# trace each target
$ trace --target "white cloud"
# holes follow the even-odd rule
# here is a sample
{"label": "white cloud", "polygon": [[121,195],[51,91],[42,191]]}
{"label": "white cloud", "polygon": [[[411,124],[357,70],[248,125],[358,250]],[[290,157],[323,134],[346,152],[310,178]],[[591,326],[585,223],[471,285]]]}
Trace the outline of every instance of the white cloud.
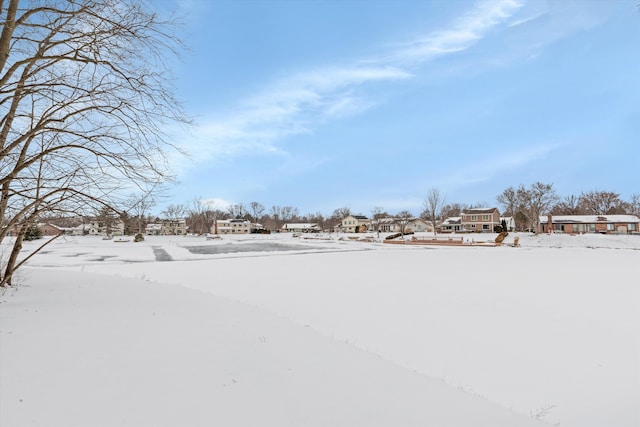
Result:
{"label": "white cloud", "polygon": [[208,198],[202,200],[202,206],[208,209],[219,210],[225,211],[229,209],[235,203],[233,202],[218,198]]}
{"label": "white cloud", "polygon": [[375,106],[377,101],[365,93],[372,84],[410,79],[413,75],[408,69],[410,63],[421,62],[437,56],[466,49],[483,37],[486,32],[512,15],[522,4],[517,0],[494,1],[490,0],[478,3],[474,9],[453,23],[452,27],[432,33],[423,38],[397,47],[396,52],[384,58],[364,59],[347,66],[331,66],[287,76],[269,85],[261,92],[240,102],[233,109],[222,114],[216,113],[204,118],[196,134],[184,141],[188,151],[194,154],[196,162],[231,156],[241,153],[261,153],[282,154],[279,141],[292,136],[311,133],[319,126],[328,121],[359,114]]}
{"label": "white cloud", "polygon": [[396,52],[390,56],[392,60],[402,63],[421,62],[427,61],[439,56],[460,51],[467,49],[483,37],[485,33],[495,26],[501,23],[513,15],[516,11],[522,7],[523,3],[515,0],[493,1],[489,0],[478,3],[474,9],[455,21],[451,28],[434,32],[421,39],[415,40],[400,46]]}
{"label": "white cloud", "polygon": [[254,153],[258,152],[281,153],[277,142],[290,136],[310,133],[322,122],[359,113],[373,106],[374,102],[356,93],[358,85],[376,82],[411,78],[409,73],[394,67],[354,66],[350,67],[323,69],[294,75],[273,84],[260,93],[242,101],[232,111],[225,114],[215,114],[204,119],[194,136],[183,142],[188,146],[187,150],[198,155],[196,161],[243,153]]}

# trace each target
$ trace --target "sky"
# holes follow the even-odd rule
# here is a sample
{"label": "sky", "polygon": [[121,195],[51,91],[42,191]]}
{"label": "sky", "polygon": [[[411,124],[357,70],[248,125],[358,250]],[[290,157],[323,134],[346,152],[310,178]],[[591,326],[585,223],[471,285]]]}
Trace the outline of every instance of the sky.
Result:
{"label": "sky", "polygon": [[347,207],[354,213],[369,215],[378,206],[393,215],[403,209],[419,215],[428,191],[436,188],[447,202],[500,207],[495,198],[508,188],[540,182],[553,185],[559,197],[594,191],[614,191],[624,200],[640,192],[638,162],[640,135],[640,13],[636,0],[588,1],[537,1],[527,0],[455,1],[400,0],[254,1],[165,0],[154,4],[161,13],[175,12],[185,24],[183,38],[190,50],[173,69],[177,95],[195,124],[193,129],[176,131],[172,138],[191,155],[188,159],[177,157],[172,161],[178,180],[170,187],[168,203],[188,203],[196,198],[213,201],[222,210],[230,204],[258,202],[266,206],[293,206],[302,214],[315,213],[331,214],[337,208]]}

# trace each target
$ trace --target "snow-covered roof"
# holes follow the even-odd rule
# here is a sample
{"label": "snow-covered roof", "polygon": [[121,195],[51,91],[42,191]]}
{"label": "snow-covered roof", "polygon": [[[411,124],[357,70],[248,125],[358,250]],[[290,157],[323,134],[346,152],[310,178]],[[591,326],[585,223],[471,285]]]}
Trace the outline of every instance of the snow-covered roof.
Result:
{"label": "snow-covered roof", "polygon": [[459,224],[461,223],[461,217],[449,217],[442,222],[442,225],[446,225]]}
{"label": "snow-covered roof", "polygon": [[299,229],[311,229],[318,228],[318,224],[316,223],[285,223],[282,228],[285,229],[294,229],[292,228]]}

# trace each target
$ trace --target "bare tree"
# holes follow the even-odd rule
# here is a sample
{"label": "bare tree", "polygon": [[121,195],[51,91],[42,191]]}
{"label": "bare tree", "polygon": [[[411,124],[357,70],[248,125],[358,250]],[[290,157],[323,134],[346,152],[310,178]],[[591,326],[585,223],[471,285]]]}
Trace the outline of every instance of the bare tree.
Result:
{"label": "bare tree", "polygon": [[401,235],[404,236],[404,235],[406,231],[406,227],[413,217],[413,216],[410,211],[404,210],[394,215],[394,220],[398,226],[399,226]]}
{"label": "bare tree", "polygon": [[265,206],[260,203],[256,201],[254,201],[250,203],[250,207],[254,224],[257,224],[259,218],[264,214],[265,210]]}
{"label": "bare tree", "polygon": [[186,216],[187,211],[186,207],[182,204],[169,204],[162,212],[161,210],[161,215],[166,219],[171,220],[169,221],[174,221],[182,219]]}
{"label": "bare tree", "polygon": [[345,206],[345,207],[338,208],[333,211],[332,217],[342,220],[344,218],[350,215],[351,215],[351,211],[349,207]]}
{"label": "bare tree", "polygon": [[243,203],[236,203],[238,204],[233,204],[228,207],[228,212],[231,217],[235,219],[239,219],[244,218],[247,214],[247,210]]}
{"label": "bare tree", "polygon": [[628,201],[629,210],[629,214],[636,215],[640,215],[640,194],[632,194],[629,203]]}
{"label": "bare tree", "polygon": [[449,204],[444,204],[441,210],[441,216],[443,220],[450,217],[459,217],[463,211],[464,211],[470,207],[466,204],[458,203],[453,203]]}
{"label": "bare tree", "polygon": [[142,195],[134,194],[130,195],[127,203],[128,207],[126,210],[135,221],[138,233],[142,234],[145,226],[145,219],[152,207],[155,206],[155,201],[152,193],[146,192],[148,193]]}
{"label": "bare tree", "polygon": [[521,215],[525,217],[531,230],[537,233],[540,221],[540,215],[548,213],[553,205],[558,199],[552,184],[544,184],[540,182],[536,182],[527,189],[521,184],[516,191],[517,201],[517,207],[516,216]]}
{"label": "bare tree", "polygon": [[517,190],[512,187],[509,187],[502,192],[496,199],[503,209],[505,216],[515,217],[516,213],[516,209],[518,204]]}
{"label": "bare tree", "polygon": [[317,223],[321,231],[325,231],[325,226],[326,218],[324,214],[319,211],[313,214],[309,214],[308,217],[309,222],[313,223]]}
{"label": "bare tree", "polygon": [[[147,9],[142,1],[128,0],[29,1],[19,8],[20,0],[9,0],[6,9],[0,1],[0,19],[2,26],[0,37],[0,109],[4,113],[0,121],[0,223],[7,226],[0,231],[1,242],[10,230],[19,230],[14,246],[20,246],[22,233],[44,213],[72,213],[85,214],[106,207],[119,211],[124,195],[136,189],[141,191],[171,178],[165,153],[173,148],[164,130],[170,124],[187,122],[170,89],[170,70],[165,61],[183,47],[173,33],[177,27]],[[0,275],[0,286],[10,284],[17,261],[11,255]]]}
{"label": "bare tree", "polygon": [[431,188],[428,192],[426,197],[423,202],[423,206],[424,210],[422,215],[424,219],[431,222],[433,230],[434,236],[436,235],[436,228],[438,224],[438,220],[441,216],[443,207],[444,207],[445,199],[437,188]]}
{"label": "bare tree", "polygon": [[293,222],[298,217],[299,213],[298,209],[294,207],[290,206],[285,206],[281,208],[281,217],[282,221],[286,223],[289,222]]}
{"label": "bare tree", "polygon": [[582,193],[579,199],[579,204],[585,213],[593,215],[603,215],[620,213],[624,210],[622,201],[619,194],[613,192],[599,191],[591,191],[587,193]]}
{"label": "bare tree", "polygon": [[372,215],[372,219],[374,223],[376,228],[377,235],[379,238],[380,232],[380,220],[383,218],[388,217],[388,215],[384,209],[381,207],[377,206],[372,209],[371,213]]}
{"label": "bare tree", "polygon": [[186,221],[188,226],[191,231],[200,235],[206,234],[211,230],[212,220],[211,210],[208,208],[209,204],[200,197],[196,197],[191,202],[190,206],[186,209],[187,215]]}
{"label": "bare tree", "polygon": [[553,215],[579,215],[583,213],[580,207],[580,199],[574,195],[570,195],[565,197],[550,210]]}
{"label": "bare tree", "polygon": [[282,219],[282,207],[274,205],[270,209],[270,214],[273,220],[273,227],[275,230],[279,230],[282,225],[281,221]]}

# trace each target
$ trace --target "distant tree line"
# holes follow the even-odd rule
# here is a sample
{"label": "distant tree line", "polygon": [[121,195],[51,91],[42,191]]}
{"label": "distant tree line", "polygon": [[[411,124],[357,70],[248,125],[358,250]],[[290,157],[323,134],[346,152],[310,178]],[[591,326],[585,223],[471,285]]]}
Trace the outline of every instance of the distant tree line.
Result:
{"label": "distant tree line", "polygon": [[267,209],[261,202],[238,203],[222,208],[207,199],[196,198],[187,203],[170,204],[157,214],[150,213],[155,204],[148,200],[129,204],[129,209],[123,208],[117,216],[111,209],[103,208],[90,217],[44,215],[43,221],[63,227],[77,226],[91,219],[110,225],[119,218],[125,224],[125,234],[144,233],[146,225],[164,220],[185,220],[190,233],[202,235],[211,232],[217,219],[243,219],[262,226],[267,230],[280,230],[285,223],[315,223],[323,230],[331,230],[349,215],[360,215],[369,217],[377,223],[382,219],[392,219],[401,230],[412,218],[421,218],[434,228],[445,219],[460,216],[461,212],[469,209],[499,207],[502,216],[512,217],[517,231],[538,229],[539,216],[550,215],[604,215],[621,214],[640,215],[640,194],[633,194],[629,200],[623,200],[618,193],[606,191],[592,191],[560,198],[552,185],[537,182],[529,186],[508,187],[496,197],[497,206],[484,202],[470,204],[454,202],[447,203],[442,193],[436,188],[429,189],[422,203],[423,209],[417,216],[407,210],[391,213],[379,206],[375,206],[369,213],[355,213],[347,206],[336,208],[329,216],[320,211],[300,215],[299,209],[290,205],[282,206],[274,205]]}

